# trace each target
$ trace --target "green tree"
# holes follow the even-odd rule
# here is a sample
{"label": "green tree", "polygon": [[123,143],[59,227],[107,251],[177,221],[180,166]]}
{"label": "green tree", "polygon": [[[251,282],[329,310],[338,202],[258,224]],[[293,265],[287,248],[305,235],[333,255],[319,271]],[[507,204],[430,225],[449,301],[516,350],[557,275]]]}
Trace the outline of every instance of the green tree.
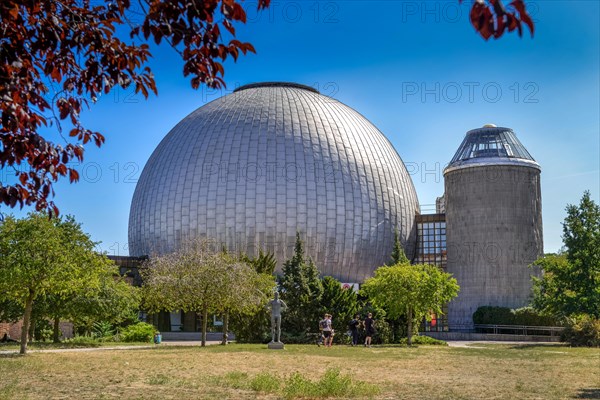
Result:
{"label": "green tree", "polygon": [[[227,345],[227,335],[229,327],[229,318],[231,314],[237,315],[246,318],[265,308],[270,294],[275,290],[275,281],[274,276],[270,274],[258,273],[256,269],[257,265],[253,265],[239,260],[228,254],[223,254],[224,260],[228,268],[226,270],[226,285],[230,287],[218,308],[223,316],[223,334],[222,345]],[[259,269],[268,268],[268,261],[264,254],[255,260]]]}
{"label": "green tree", "polygon": [[333,326],[335,332],[341,333],[346,332],[348,328],[348,324],[359,308],[357,294],[352,288],[343,288],[340,282],[332,277],[327,276],[322,279],[323,291],[321,302],[322,307],[320,314],[328,313],[332,314]]}
{"label": "green tree", "polygon": [[415,265],[405,264],[390,266],[384,266],[377,269],[373,277],[366,280],[361,289],[373,304],[384,309],[390,319],[396,319],[405,314],[407,321],[408,344],[412,345],[413,324],[430,317],[431,313],[441,314],[443,305],[448,302],[458,294],[459,287],[455,279],[435,266],[419,264]]}
{"label": "green tree", "polygon": [[269,287],[264,277],[259,274],[249,265],[219,250],[215,250],[212,242],[202,239],[195,239],[184,242],[180,249],[172,253],[150,258],[142,271],[143,285],[143,305],[147,311],[154,312],[178,310],[200,312],[202,316],[202,347],[206,344],[207,321],[209,313],[221,314],[226,312],[239,313],[246,313],[266,302],[273,286]]}
{"label": "green tree", "polygon": [[318,270],[310,257],[306,259],[304,252],[304,247],[299,234],[297,231],[294,253],[291,259],[285,262],[282,270],[283,274],[280,278],[279,285],[281,292],[281,297],[286,303],[288,308],[282,319],[282,331],[287,338],[293,337],[297,340],[304,340],[306,333],[315,327],[320,317],[323,287]]}
{"label": "green tree", "polygon": [[566,209],[567,215],[563,224],[563,240],[565,247],[565,252],[547,255],[537,260],[534,265],[541,267],[543,274],[541,278],[534,277],[533,296],[533,306],[542,312],[559,317],[566,317],[579,314],[586,314],[600,319],[600,207],[591,198],[589,191],[585,191],[579,205],[568,205]]}
{"label": "green tree", "polygon": [[391,261],[390,265],[405,264],[409,264],[410,262],[405,253],[403,248],[399,236],[397,228],[394,232],[394,247],[392,252]]}
{"label": "green tree", "polygon": [[111,262],[101,275],[99,284],[95,290],[88,290],[80,292],[72,298],[71,302],[66,309],[70,311],[67,317],[73,322],[76,328],[84,330],[88,334],[94,325],[100,323],[108,323],[114,326],[137,322],[141,298],[139,288],[133,286],[117,273],[117,268]]}
{"label": "green tree", "polygon": [[[236,333],[236,342],[258,343],[262,343],[271,339],[271,331],[270,312],[267,307],[259,307],[251,313],[235,313],[231,314],[231,321],[232,331]],[[253,267],[257,273],[266,275],[270,281],[272,288],[274,283],[274,274],[277,264],[276,260],[272,252],[265,252],[260,248],[257,257],[251,258],[244,254],[240,255],[240,259]]]}
{"label": "green tree", "polygon": [[46,214],[30,213],[27,218],[19,219],[8,217],[0,227],[0,293],[4,293],[4,298],[14,302],[23,308],[23,326],[21,334],[21,354],[27,353],[27,335],[35,302],[48,296],[64,299],[86,288],[95,288],[99,280],[98,269],[104,265],[105,259],[94,251],[95,242],[81,230],[81,226],[70,216],[50,219]]}

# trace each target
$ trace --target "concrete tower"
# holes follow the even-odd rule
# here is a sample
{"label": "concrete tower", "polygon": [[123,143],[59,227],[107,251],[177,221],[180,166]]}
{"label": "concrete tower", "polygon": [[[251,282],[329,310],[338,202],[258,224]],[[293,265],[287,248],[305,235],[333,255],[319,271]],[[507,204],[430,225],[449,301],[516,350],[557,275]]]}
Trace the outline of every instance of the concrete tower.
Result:
{"label": "concrete tower", "polygon": [[526,305],[530,297],[531,276],[539,273],[527,266],[543,253],[540,177],[540,167],[510,129],[488,124],[482,128],[469,131],[450,163],[444,171],[447,231],[447,270],[457,279],[461,289],[458,297],[449,304],[448,321],[450,330],[467,330],[473,327],[472,316],[479,306],[489,305],[515,308]]}

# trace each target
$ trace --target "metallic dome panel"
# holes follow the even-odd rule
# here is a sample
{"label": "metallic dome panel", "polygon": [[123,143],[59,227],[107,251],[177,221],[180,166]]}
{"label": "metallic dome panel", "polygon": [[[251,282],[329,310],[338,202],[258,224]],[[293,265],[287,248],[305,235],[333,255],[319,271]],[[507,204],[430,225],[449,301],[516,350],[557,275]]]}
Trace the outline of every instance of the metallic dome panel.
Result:
{"label": "metallic dome panel", "polygon": [[360,282],[371,275],[373,270],[388,261],[393,247],[393,232],[397,227],[409,258],[414,250],[414,217],[418,210],[418,200],[410,177],[402,161],[391,144],[380,131],[356,111],[337,101],[295,84],[250,85],[201,107],[185,118],[169,132],[152,154],[141,175],[132,200],[129,223],[129,246],[132,257],[174,251],[185,237],[206,236],[226,245],[229,251],[255,253],[259,247],[275,252],[280,270],[283,261],[292,255],[296,231],[300,232],[306,246],[306,253],[313,259],[323,275],[330,275],[344,282]]}

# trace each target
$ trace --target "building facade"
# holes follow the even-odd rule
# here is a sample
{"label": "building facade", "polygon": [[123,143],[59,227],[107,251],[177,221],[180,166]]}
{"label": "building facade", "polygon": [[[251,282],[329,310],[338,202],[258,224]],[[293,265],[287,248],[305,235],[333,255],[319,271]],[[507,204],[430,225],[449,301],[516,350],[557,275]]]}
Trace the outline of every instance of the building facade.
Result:
{"label": "building facade", "polygon": [[450,330],[471,330],[473,326],[472,316],[479,306],[499,306],[516,308],[528,305],[532,283],[531,276],[540,274],[538,270],[528,266],[543,254],[540,174],[541,168],[510,129],[490,125],[467,132],[465,139],[444,172],[447,237],[447,271],[456,278],[461,289],[458,297],[448,304],[448,320]]}
{"label": "building facade", "polygon": [[[472,314],[483,305],[518,307],[528,304],[532,276],[539,273],[528,266],[543,252],[540,183],[540,167],[510,129],[489,125],[469,131],[444,172],[444,195],[436,199],[436,213],[421,215],[413,183],[404,164],[391,144],[379,130],[353,109],[304,85],[268,82],[245,86],[196,110],[171,130],[151,156],[141,175],[132,201],[129,224],[130,255],[137,258],[174,251],[188,237],[209,237],[233,251],[254,255],[260,248],[274,253],[280,266],[292,255],[296,232],[300,232],[308,255],[312,257],[321,273],[349,283],[361,283],[390,258],[396,228],[409,259],[416,263],[434,264],[457,278],[461,289],[458,297],[447,305],[447,313],[435,316],[423,328],[432,331],[473,329]],[[173,314],[160,324],[169,329],[197,329],[195,315]]]}

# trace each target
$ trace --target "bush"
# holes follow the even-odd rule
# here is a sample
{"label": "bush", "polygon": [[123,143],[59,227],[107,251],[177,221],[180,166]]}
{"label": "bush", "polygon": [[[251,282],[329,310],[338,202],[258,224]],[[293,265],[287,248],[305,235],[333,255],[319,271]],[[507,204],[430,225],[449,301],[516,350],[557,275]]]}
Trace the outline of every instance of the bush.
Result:
{"label": "bush", "polygon": [[271,339],[271,332],[270,311],[263,309],[252,315],[238,315],[234,314],[230,315],[229,326],[231,331],[235,332],[236,338],[236,342],[241,343],[268,343]]}
{"label": "bush", "polygon": [[507,307],[482,306],[477,309],[473,316],[473,323],[478,324],[505,325],[547,326],[560,326],[561,324],[559,320],[553,317],[540,314],[531,307],[525,307],[517,309],[511,309]]}
{"label": "bush", "polygon": [[100,342],[96,339],[92,337],[88,336],[82,336],[78,335],[72,338],[68,339],[63,342],[66,346],[81,347],[100,347]]}
{"label": "bush", "polygon": [[115,330],[110,322],[102,321],[104,322],[94,322],[92,330],[93,337],[101,341],[108,341],[112,340],[115,334]]}
{"label": "bush", "polygon": [[37,341],[42,341],[51,340],[53,336],[53,329],[49,321],[45,319],[40,319],[35,321],[34,334],[34,339]]}
{"label": "bush", "polygon": [[[422,336],[420,335],[418,336],[413,336],[412,339],[412,344],[415,345],[438,345],[445,346],[449,345],[445,341],[426,336]],[[408,343],[408,338],[404,338],[399,341],[400,344],[407,345]]]}
{"label": "bush", "polygon": [[517,325],[538,326],[561,326],[562,322],[558,319],[548,315],[543,315],[531,307],[524,307],[514,310],[510,310],[514,315],[515,321]]}
{"label": "bush", "polygon": [[561,335],[561,340],[568,343],[573,346],[600,347],[600,319],[594,319],[592,316],[584,315],[571,319]]}
{"label": "bush", "polygon": [[[378,319],[375,323],[376,332],[372,339],[372,344],[387,344],[392,342],[393,338],[393,332],[391,327],[387,320],[382,319]],[[364,337],[364,329],[362,332],[363,339]]]}
{"label": "bush", "polygon": [[272,375],[268,373],[260,373],[251,380],[250,385],[251,389],[257,392],[271,393],[278,391],[280,387],[280,383],[279,379]]}
{"label": "bush", "polygon": [[140,322],[134,325],[130,325],[121,330],[120,335],[120,341],[125,342],[153,342],[154,334],[158,332],[153,325],[144,322]]}

